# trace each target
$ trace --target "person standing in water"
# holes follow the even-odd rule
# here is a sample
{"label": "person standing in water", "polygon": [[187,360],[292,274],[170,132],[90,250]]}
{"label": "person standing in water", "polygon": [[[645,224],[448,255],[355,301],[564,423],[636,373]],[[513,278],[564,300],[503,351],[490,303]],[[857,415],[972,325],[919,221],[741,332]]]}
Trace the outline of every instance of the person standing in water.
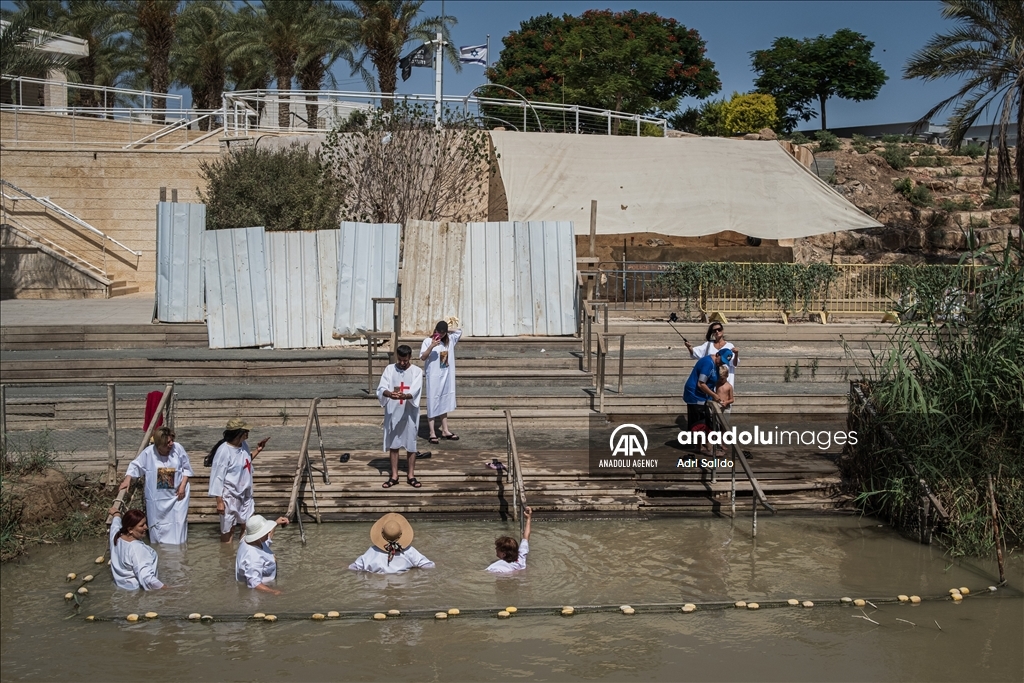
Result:
{"label": "person standing in water", "polygon": [[217,499],[217,511],[220,518],[221,542],[232,542],[235,527],[245,524],[254,511],[252,461],[265,447],[269,437],[259,442],[255,452],[250,452],[247,440],[251,426],[239,417],[228,421],[221,441],[214,445],[204,462],[206,466],[211,467],[208,495]]}
{"label": "person standing in water", "polygon": [[187,518],[190,499],[189,479],[194,475],[186,450],[175,440],[175,434],[169,427],[160,427],[154,431],[152,444],[145,449],[128,465],[126,475],[118,490],[128,489],[133,480],[141,477],[145,478],[145,500],[150,542],[179,545],[187,541]]}
{"label": "person standing in water", "polygon": [[485,569],[489,572],[503,574],[521,570],[526,568],[526,559],[529,552],[529,539],[531,527],[532,508],[526,507],[524,511],[525,525],[521,541],[516,541],[513,537],[505,536],[497,538],[495,542],[495,548],[498,559]]}

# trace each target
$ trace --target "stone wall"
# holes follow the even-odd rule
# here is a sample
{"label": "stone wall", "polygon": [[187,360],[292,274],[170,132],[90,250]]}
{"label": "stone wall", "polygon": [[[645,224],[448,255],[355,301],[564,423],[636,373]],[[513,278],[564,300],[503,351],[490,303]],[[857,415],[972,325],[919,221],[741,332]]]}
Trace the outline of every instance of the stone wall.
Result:
{"label": "stone wall", "polygon": [[[0,113],[0,136],[6,149],[13,147],[23,147],[55,149],[118,149],[162,129],[164,125],[135,121],[115,120],[15,110]],[[172,149],[207,134],[198,130],[178,130],[162,137],[150,146]],[[212,144],[218,144],[215,138]]]}
{"label": "stone wall", "polygon": [[108,293],[106,284],[40,249],[3,226],[0,234],[0,299],[51,299],[106,298]]}

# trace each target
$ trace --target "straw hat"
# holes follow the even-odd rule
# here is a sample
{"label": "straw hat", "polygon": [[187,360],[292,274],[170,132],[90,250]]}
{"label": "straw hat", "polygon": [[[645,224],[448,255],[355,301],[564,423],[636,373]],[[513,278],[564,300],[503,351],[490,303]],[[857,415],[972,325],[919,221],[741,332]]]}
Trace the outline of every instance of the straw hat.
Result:
{"label": "straw hat", "polygon": [[403,549],[411,547],[414,534],[412,527],[405,517],[397,513],[387,513],[375,522],[370,531],[371,543],[378,548],[386,551],[386,544],[390,541],[397,541]]}
{"label": "straw hat", "polygon": [[252,428],[251,424],[239,417],[235,417],[228,421],[225,429],[228,431],[245,430],[251,430]]}
{"label": "straw hat", "polygon": [[246,532],[243,541],[247,543],[251,543],[257,541],[272,531],[277,526],[277,522],[268,520],[261,515],[256,514],[251,516],[246,523]]}

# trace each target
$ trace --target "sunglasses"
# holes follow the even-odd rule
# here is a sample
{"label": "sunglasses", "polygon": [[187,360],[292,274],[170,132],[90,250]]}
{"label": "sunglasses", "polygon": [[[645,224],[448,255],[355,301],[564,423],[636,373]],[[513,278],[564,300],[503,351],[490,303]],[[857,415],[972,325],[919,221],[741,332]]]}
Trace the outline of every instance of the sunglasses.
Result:
{"label": "sunglasses", "polygon": [[723,332],[723,328],[714,328],[710,331],[713,333],[718,333]]}

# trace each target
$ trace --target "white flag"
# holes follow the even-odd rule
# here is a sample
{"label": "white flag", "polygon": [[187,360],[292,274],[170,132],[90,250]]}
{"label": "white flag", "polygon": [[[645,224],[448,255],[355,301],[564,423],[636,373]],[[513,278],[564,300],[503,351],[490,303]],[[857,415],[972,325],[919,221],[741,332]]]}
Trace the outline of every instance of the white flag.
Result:
{"label": "white flag", "polygon": [[480,45],[476,46],[464,46],[460,47],[460,52],[459,61],[463,63],[487,66],[487,45]]}

